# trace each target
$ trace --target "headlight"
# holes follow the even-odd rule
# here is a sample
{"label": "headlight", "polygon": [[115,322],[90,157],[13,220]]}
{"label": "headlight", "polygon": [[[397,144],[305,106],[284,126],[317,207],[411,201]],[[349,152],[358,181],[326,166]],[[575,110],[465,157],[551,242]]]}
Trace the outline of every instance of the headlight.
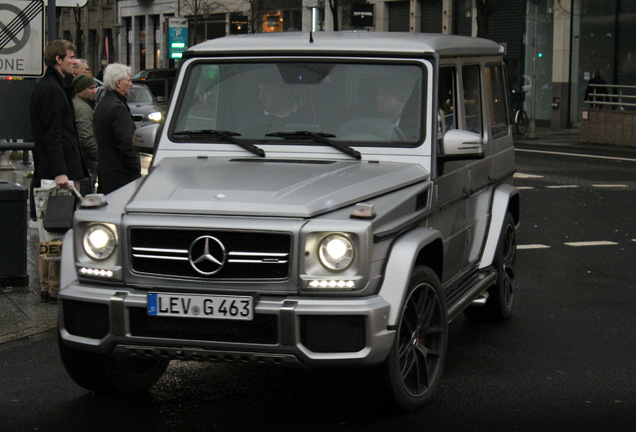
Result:
{"label": "headlight", "polygon": [[86,254],[91,258],[95,260],[104,260],[110,257],[113,253],[117,244],[116,240],[116,236],[113,230],[106,225],[100,224],[91,225],[84,233],[83,242],[83,247]]}
{"label": "headlight", "polygon": [[322,266],[331,271],[341,271],[346,269],[350,266],[354,259],[354,247],[350,240],[345,236],[341,234],[331,234],[320,241],[318,252],[319,259]]}
{"label": "headlight", "polygon": [[148,115],[148,117],[149,119],[157,122],[161,121],[162,117],[162,113],[160,112],[153,112]]}

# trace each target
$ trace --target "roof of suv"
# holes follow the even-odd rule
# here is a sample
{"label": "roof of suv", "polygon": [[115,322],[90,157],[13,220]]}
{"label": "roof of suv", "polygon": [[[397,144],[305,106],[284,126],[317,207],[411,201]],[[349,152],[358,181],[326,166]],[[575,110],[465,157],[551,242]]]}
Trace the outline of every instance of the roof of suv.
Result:
{"label": "roof of suv", "polygon": [[250,53],[271,55],[310,52],[341,53],[385,53],[411,55],[418,55],[436,53],[441,56],[502,55],[504,48],[494,41],[464,36],[416,33],[350,32],[318,32],[310,34],[309,32],[278,32],[267,34],[252,34],[232,36],[210,40],[189,48],[184,57],[212,54],[232,55],[239,51],[243,55]]}

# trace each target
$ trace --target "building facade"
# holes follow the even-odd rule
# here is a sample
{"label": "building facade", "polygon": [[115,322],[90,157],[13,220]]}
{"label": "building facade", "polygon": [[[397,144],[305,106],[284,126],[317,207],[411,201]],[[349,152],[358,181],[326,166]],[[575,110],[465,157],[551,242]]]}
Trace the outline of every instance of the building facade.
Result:
{"label": "building facade", "polygon": [[609,84],[636,84],[636,0],[344,0],[89,0],[84,8],[63,8],[60,20],[60,34],[80,46],[79,55],[88,59],[94,70],[116,60],[131,65],[133,70],[172,67],[176,63],[168,57],[169,18],[180,17],[187,19],[189,46],[215,37],[252,32],[303,31],[325,31],[336,30],[424,32],[472,36],[483,35],[505,46],[509,87],[526,92],[526,111],[540,123],[557,128],[566,128],[579,123],[585,89],[595,70],[599,70]]}

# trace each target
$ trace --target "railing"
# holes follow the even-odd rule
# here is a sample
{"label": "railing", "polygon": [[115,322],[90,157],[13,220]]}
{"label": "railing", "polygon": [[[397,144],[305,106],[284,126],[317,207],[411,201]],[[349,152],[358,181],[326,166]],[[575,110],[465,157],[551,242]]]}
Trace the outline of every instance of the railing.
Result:
{"label": "railing", "polygon": [[636,109],[636,85],[619,85],[597,84],[590,84],[589,86],[591,90],[585,103],[595,108],[602,108],[606,106],[621,110]]}
{"label": "railing", "polygon": [[15,150],[22,150],[22,163],[26,165],[30,163],[29,151],[34,150],[35,144],[32,142],[9,142],[4,139],[0,139],[0,170],[13,169],[13,167],[9,159],[9,152]]}
{"label": "railing", "polygon": [[581,112],[581,141],[600,144],[636,146],[636,86],[624,85],[609,85],[593,84],[589,86],[591,90],[586,101],[586,105]]}

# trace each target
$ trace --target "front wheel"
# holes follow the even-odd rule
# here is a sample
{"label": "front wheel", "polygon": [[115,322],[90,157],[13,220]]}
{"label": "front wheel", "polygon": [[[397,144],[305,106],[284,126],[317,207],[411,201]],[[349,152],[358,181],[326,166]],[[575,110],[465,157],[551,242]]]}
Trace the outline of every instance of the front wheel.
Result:
{"label": "front wheel", "polygon": [[524,110],[520,110],[516,113],[515,120],[515,124],[517,132],[522,136],[524,136],[528,130],[529,124],[528,116]]}
{"label": "front wheel", "polygon": [[164,373],[169,363],[168,359],[117,358],[79,350],[66,346],[58,337],[58,345],[63,364],[71,378],[80,386],[88,390],[100,392],[110,392],[137,393],[145,391],[157,381]]}
{"label": "front wheel", "polygon": [[421,408],[431,401],[440,382],[447,349],[448,335],[448,322],[446,305],[441,284],[437,276],[429,267],[416,267],[412,275],[407,296],[402,307],[398,323],[396,337],[392,348],[383,366],[386,379],[393,401],[402,410],[413,410]]}

